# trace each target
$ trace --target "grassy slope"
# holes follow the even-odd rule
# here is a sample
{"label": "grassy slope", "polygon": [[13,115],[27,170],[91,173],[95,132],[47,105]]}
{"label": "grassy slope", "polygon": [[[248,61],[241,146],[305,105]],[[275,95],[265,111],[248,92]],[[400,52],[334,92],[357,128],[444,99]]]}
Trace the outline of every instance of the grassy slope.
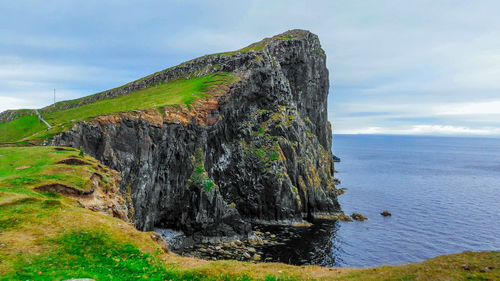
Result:
{"label": "grassy slope", "polygon": [[[102,115],[120,112],[143,109],[160,108],[167,105],[188,104],[195,99],[205,96],[210,89],[210,85],[222,83],[229,84],[236,81],[237,77],[232,77],[225,73],[218,73],[208,75],[203,77],[185,80],[178,80],[134,92],[124,96],[116,98],[103,100],[90,104],[71,109],[63,110],[64,105],[72,104],[76,104],[92,96],[56,103],[54,111],[44,115],[44,118],[54,127],[50,130],[42,123],[37,121],[35,117],[31,116],[26,116],[19,118],[17,122],[14,121],[6,124],[0,123],[0,142],[17,142],[23,140],[28,140],[37,138],[42,139],[47,138],[70,128],[75,122]],[[236,51],[225,52],[212,55],[232,55],[239,52],[262,51],[269,41],[274,39],[289,40],[295,40],[303,35],[303,31],[291,31],[286,34],[282,34],[259,41]],[[23,113],[30,110],[23,109],[15,110]],[[182,65],[190,61],[180,64]]]}
{"label": "grassy slope", "polygon": [[208,95],[213,86],[220,84],[230,84],[238,79],[225,73],[216,73],[201,77],[184,80],[177,80],[167,83],[144,89],[119,97],[106,99],[74,108],[52,112],[43,116],[54,127],[48,131],[45,124],[38,120],[37,116],[25,116],[8,123],[0,124],[0,142],[12,142],[19,141],[25,138],[34,137],[49,137],[71,127],[75,122],[89,119],[97,116],[121,112],[137,110],[160,108],[169,105],[176,105],[183,104],[188,105],[196,99],[204,97]]}
{"label": "grassy slope", "polygon": [[[79,207],[76,200],[51,193],[39,193],[33,190],[35,186],[48,182],[58,182],[83,188],[89,185],[88,177],[97,170],[98,162],[88,156],[82,157],[90,166],[69,166],[54,163],[64,159],[79,157],[77,150],[56,151],[54,147],[0,147],[0,280],[59,280],[88,277],[98,280],[133,280],[141,278],[151,280],[246,280],[255,278],[273,280],[315,279],[320,280],[461,280],[470,277],[474,280],[494,279],[500,277],[500,252],[474,253],[470,252],[440,257],[420,263],[402,266],[389,266],[366,269],[331,269],[314,266],[293,266],[276,263],[253,263],[233,261],[222,261],[212,262],[163,253],[151,239],[148,233],[137,231],[133,226],[115,218]],[[465,263],[472,269],[468,272],[461,267]],[[489,266],[493,268],[480,272]]]}
{"label": "grassy slope", "polygon": [[35,115],[28,115],[12,121],[8,123],[0,123],[0,142],[14,142],[19,140],[25,137],[47,129],[48,127]]}

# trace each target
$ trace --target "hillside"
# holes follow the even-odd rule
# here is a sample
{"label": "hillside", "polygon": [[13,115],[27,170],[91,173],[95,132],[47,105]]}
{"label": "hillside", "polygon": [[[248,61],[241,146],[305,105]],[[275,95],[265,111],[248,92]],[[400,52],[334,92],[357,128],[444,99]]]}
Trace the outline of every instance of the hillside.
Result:
{"label": "hillside", "polygon": [[51,130],[38,118],[34,110],[24,110],[3,112],[4,118],[0,118],[0,142],[8,142],[31,141],[35,143],[40,143],[56,134],[69,129],[76,123],[85,120],[89,120],[98,116],[124,112],[131,112],[137,110],[164,110],[166,106],[183,105],[189,108],[193,102],[199,99],[206,99],[215,95],[225,87],[238,79],[226,73],[215,73],[191,79],[179,79],[164,83],[159,83],[151,87],[137,90],[127,95],[107,98],[98,98],[99,94],[86,98],[60,102],[53,106],[40,110],[44,119],[52,126]]}
{"label": "hillside", "polygon": [[[165,251],[165,246],[153,240],[156,236],[149,232],[140,232],[127,222],[125,216],[118,216],[113,210],[123,210],[121,195],[115,187],[120,178],[116,173],[87,155],[81,156],[79,150],[59,147],[2,147],[0,154],[0,280],[63,280],[71,278],[93,278],[97,280],[129,280],[139,278],[151,280],[247,280],[256,279],[277,280],[434,280],[455,280],[471,278],[475,280],[494,280],[500,273],[500,253],[466,253],[440,257],[421,263],[403,266],[389,266],[365,269],[323,268],[316,266],[292,266],[276,263],[255,263],[231,261],[207,261],[181,257]],[[52,190],[42,190],[37,187],[57,183],[83,191],[95,188],[91,194],[83,195],[56,192]],[[98,182],[91,180],[94,174],[100,175]],[[464,270],[463,264],[469,269]]]}

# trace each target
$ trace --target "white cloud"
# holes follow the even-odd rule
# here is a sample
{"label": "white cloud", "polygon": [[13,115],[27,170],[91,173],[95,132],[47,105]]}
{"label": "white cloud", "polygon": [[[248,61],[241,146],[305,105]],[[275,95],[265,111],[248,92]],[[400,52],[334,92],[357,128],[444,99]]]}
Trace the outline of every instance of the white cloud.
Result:
{"label": "white cloud", "polygon": [[37,103],[25,98],[18,98],[7,96],[0,95],[0,112],[10,109],[32,108],[36,108],[38,105]]}
{"label": "white cloud", "polygon": [[437,106],[434,110],[437,115],[500,115],[500,101],[490,101],[486,102],[475,102],[465,103],[449,104],[445,105]]}
{"label": "white cloud", "polygon": [[67,81],[74,81],[82,77],[89,78],[93,76],[92,73],[100,72],[100,69],[85,65],[64,64],[39,60],[28,59],[14,56],[0,56],[0,80],[3,83],[11,83],[20,81],[31,82],[44,82]]}
{"label": "white cloud", "polygon": [[436,125],[423,124],[419,125],[413,125],[407,128],[372,127],[350,129],[340,130],[334,133],[341,134],[390,134],[413,135],[451,135],[455,136],[462,135],[477,135],[481,136],[492,135],[500,135],[500,128],[490,127],[474,128],[470,128],[461,126],[441,125]]}

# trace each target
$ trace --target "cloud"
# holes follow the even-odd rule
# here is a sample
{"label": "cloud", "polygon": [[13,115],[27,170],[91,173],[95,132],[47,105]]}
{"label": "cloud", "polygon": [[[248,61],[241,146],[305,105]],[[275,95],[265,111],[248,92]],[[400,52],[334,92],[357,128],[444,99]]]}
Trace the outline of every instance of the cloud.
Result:
{"label": "cloud", "polygon": [[389,134],[412,135],[466,135],[475,136],[500,135],[500,128],[493,127],[471,128],[460,126],[440,125],[436,125],[422,124],[420,125],[414,125],[407,128],[398,128],[376,127],[357,128],[353,129],[342,130],[335,132],[338,134]]}
{"label": "cloud", "polygon": [[465,115],[463,116],[472,115],[500,115],[500,100],[496,100],[494,101],[480,102],[460,103],[454,104],[450,104],[438,106],[434,109],[437,115]]}
{"label": "cloud", "polygon": [[24,98],[18,98],[7,96],[0,95],[0,100],[2,101],[0,104],[0,112],[10,109],[32,108],[36,108],[37,106],[37,102],[34,102]]}

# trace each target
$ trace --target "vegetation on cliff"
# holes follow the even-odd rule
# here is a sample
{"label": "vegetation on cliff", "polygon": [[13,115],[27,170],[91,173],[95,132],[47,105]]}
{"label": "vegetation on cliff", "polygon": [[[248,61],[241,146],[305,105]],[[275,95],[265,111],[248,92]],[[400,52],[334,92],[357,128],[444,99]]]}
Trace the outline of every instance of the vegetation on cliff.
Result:
{"label": "vegetation on cliff", "polygon": [[161,109],[166,106],[173,105],[186,105],[188,108],[192,102],[200,98],[209,97],[216,88],[221,85],[227,85],[234,82],[239,78],[225,73],[214,73],[203,76],[187,79],[180,79],[164,83],[159,83],[154,86],[135,91],[129,94],[123,96],[100,99],[93,102],[70,108],[66,108],[61,104],[77,104],[82,99],[62,102],[58,104],[58,109],[54,110],[42,115],[45,120],[54,127],[50,129],[33,113],[30,115],[24,115],[19,118],[6,123],[0,123],[0,142],[14,142],[36,138],[45,138],[50,137],[69,128],[77,122],[88,120],[94,117],[121,112],[128,112],[136,110]]}

